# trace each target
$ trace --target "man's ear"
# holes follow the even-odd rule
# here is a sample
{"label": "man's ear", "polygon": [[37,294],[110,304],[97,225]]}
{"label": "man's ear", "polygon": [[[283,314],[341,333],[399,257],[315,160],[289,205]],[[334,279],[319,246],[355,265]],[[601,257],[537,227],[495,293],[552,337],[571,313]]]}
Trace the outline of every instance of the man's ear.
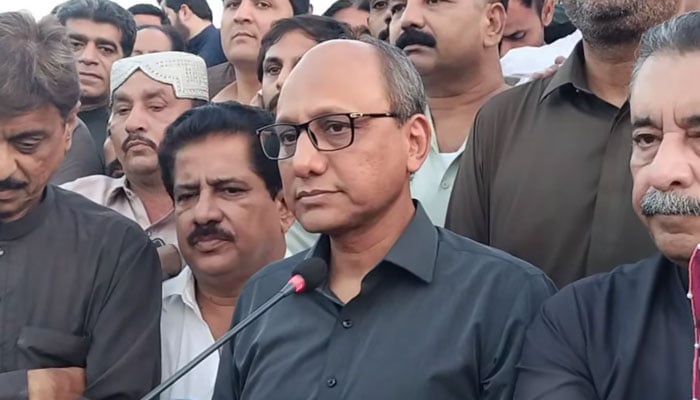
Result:
{"label": "man's ear", "polygon": [[295,221],[295,217],[289,208],[285,199],[284,198],[282,189],[280,190],[275,197],[275,201],[280,219],[280,224],[282,232],[286,234],[294,222]]}
{"label": "man's ear", "polygon": [[555,0],[545,0],[543,4],[541,15],[540,15],[543,26],[547,27],[552,23],[554,15],[555,9]]}
{"label": "man's ear", "polygon": [[500,1],[489,3],[486,6],[484,24],[484,47],[487,48],[495,47],[497,48],[502,40],[506,23],[506,9]]}
{"label": "man's ear", "polygon": [[408,173],[415,173],[421,166],[427,157],[431,144],[431,137],[435,133],[431,122],[425,114],[416,114],[409,119],[405,124],[408,130],[407,135],[408,135],[409,153],[407,168]]}
{"label": "man's ear", "polygon": [[78,125],[78,119],[77,115],[79,110],[79,103],[70,111],[65,120],[64,134],[65,144],[65,152],[67,153],[70,149],[72,145],[73,133]]}

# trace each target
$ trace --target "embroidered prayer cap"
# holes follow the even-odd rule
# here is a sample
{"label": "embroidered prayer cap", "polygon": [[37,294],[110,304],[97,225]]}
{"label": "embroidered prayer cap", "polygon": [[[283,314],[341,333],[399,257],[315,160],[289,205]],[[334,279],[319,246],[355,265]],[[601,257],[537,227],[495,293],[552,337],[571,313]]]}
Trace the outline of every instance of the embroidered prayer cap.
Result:
{"label": "embroidered prayer cap", "polygon": [[172,86],[176,97],[182,99],[195,99],[209,101],[207,70],[205,62],[201,57],[188,53],[170,51],[140,55],[121,59],[113,63],[111,72],[110,93],[110,98],[113,98],[115,92],[135,71],[141,71],[151,79]]}

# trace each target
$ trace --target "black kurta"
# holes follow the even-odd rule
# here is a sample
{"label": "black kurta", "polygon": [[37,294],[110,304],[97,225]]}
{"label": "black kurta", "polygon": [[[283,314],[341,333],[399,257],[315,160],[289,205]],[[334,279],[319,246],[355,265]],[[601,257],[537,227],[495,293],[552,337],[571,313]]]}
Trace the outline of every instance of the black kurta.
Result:
{"label": "black kurta", "polygon": [[[515,368],[525,329],[544,299],[553,294],[554,286],[541,271],[502,252],[481,245],[433,225],[419,206],[413,220],[386,256],[363,280],[360,294],[345,305],[325,285],[313,292],[284,299],[236,337],[233,346],[225,347],[221,359],[214,400],[322,399],[327,400],[462,400],[467,399],[512,400]],[[233,323],[239,321],[272,295],[287,281],[294,266],[306,257],[317,256],[329,260],[329,238],[323,235],[315,248],[265,268],[247,283],[237,304]]]}
{"label": "black kurta", "polygon": [[27,399],[27,370],[58,367],[85,367],[87,385],[84,397],[91,399],[136,399],[148,392],[160,380],[160,333],[161,289],[160,268],[157,254],[149,239],[137,224],[78,195],[49,185],[42,202],[21,219],[7,224],[0,223],[0,399]]}
{"label": "black kurta", "polygon": [[589,89],[586,80],[582,45],[580,43],[566,62],[552,78],[537,81],[511,89],[492,98],[477,115],[471,135],[461,160],[448,210],[446,228],[494,247],[504,250],[543,269],[560,287],[588,275],[609,271],[617,265],[633,262],[653,254],[656,249],[646,229],[633,211],[631,202],[632,182],[629,166],[632,144],[632,130],[628,103],[619,109],[595,96]]}
{"label": "black kurta", "polygon": [[658,400],[675,399],[690,400],[694,344],[692,315],[687,293],[688,269],[676,266],[662,256],[655,256],[632,265],[622,266],[607,274],[597,275],[577,282],[563,289],[547,301],[527,332],[516,387],[515,400]]}

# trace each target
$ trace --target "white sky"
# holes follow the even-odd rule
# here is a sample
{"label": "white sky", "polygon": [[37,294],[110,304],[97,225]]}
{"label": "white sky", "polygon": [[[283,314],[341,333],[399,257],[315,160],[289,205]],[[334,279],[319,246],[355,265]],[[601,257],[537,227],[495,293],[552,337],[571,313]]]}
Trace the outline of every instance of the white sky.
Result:
{"label": "white sky", "polygon": [[[38,18],[48,14],[56,5],[62,3],[62,0],[24,0],[20,1],[0,0],[0,12],[21,10],[23,9],[29,11]],[[207,0],[213,12],[215,25],[220,26],[220,22],[222,9],[222,0]],[[311,0],[314,7],[315,13],[319,14],[326,10],[334,0]],[[116,0],[116,2],[127,8],[138,3],[149,3],[157,5],[157,0]]]}

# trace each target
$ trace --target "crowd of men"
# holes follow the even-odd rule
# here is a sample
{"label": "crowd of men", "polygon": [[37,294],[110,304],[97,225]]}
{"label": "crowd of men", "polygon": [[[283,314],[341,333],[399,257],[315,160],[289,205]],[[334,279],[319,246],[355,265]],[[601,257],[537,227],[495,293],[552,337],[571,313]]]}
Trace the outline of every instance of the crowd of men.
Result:
{"label": "crowd of men", "polygon": [[319,258],[329,269],[318,288],[282,299],[160,395],[160,399],[436,399],[533,400],[698,399],[700,393],[700,83],[692,79],[700,64],[700,1],[682,0],[339,0],[318,17],[307,0],[226,0],[219,30],[206,0],[164,0],[125,9],[110,0],[67,0],[39,21],[24,11],[0,13],[0,242],[0,400],[139,399],[176,372],[277,293],[300,264]]}

